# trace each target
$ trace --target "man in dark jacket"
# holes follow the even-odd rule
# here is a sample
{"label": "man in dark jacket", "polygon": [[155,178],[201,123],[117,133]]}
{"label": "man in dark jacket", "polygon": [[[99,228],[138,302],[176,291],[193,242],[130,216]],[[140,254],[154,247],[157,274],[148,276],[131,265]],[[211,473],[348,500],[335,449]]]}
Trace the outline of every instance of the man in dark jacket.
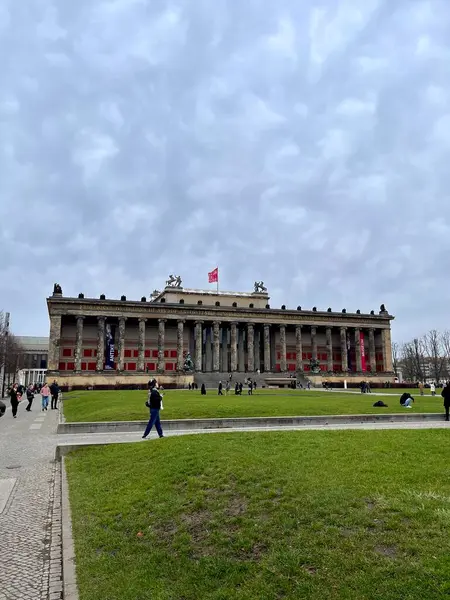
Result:
{"label": "man in dark jacket", "polygon": [[60,389],[55,379],[51,385],[50,384],[51,400],[51,409],[57,409],[57,403]]}
{"label": "man in dark jacket", "polygon": [[441,393],[442,398],[443,396],[446,416],[446,421],[449,421],[450,403],[450,382],[447,382]]}
{"label": "man in dark jacket", "polygon": [[157,388],[156,380],[153,380],[151,389],[150,389],[146,405],[150,410],[150,418],[142,438],[146,439],[151,430],[154,424],[160,438],[164,438],[163,431],[161,426],[160,417],[160,413],[162,402],[163,397],[159,392]]}

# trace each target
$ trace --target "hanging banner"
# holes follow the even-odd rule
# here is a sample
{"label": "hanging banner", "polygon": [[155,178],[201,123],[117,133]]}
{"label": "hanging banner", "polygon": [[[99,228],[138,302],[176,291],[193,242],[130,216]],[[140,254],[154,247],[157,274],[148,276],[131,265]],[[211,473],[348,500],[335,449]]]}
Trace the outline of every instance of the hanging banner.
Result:
{"label": "hanging banner", "polygon": [[115,346],[114,341],[115,327],[111,326],[110,324],[106,324],[105,329],[105,369],[114,369],[114,360]]}
{"label": "hanging banner", "polygon": [[362,371],[366,373],[366,359],[364,341],[364,333],[360,331],[360,343],[361,363]]}
{"label": "hanging banner", "polygon": [[350,337],[351,336],[347,335],[347,358],[348,370],[350,371],[352,370],[351,351],[351,346]]}

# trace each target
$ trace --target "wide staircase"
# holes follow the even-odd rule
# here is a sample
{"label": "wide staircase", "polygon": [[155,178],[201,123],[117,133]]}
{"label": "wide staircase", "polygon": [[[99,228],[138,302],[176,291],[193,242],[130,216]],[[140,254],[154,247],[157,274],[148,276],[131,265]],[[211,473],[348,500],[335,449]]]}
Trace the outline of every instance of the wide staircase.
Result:
{"label": "wide staircase", "polygon": [[[257,388],[267,387],[266,379],[285,380],[287,386],[292,380],[289,375],[282,373],[256,373],[234,372],[231,379],[231,386],[234,387],[236,383],[241,383],[244,385],[245,380],[249,378],[256,382]],[[204,382],[206,389],[216,389],[221,381],[224,386],[229,379],[229,373],[221,372],[208,372],[204,373],[194,373],[194,382],[200,387]],[[297,380],[303,387],[307,386],[308,381],[306,377],[300,376]]]}

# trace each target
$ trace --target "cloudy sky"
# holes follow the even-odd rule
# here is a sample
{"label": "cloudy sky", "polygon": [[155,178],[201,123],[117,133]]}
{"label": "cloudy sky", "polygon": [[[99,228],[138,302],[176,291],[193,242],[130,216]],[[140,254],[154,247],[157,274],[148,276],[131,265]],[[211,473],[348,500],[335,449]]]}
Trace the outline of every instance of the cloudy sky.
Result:
{"label": "cloudy sky", "polygon": [[395,316],[393,339],[403,340],[432,328],[449,328],[450,286],[447,282],[450,251],[450,8],[448,0],[76,0],[1,0],[0,15],[0,307],[11,312],[12,327],[18,335],[47,335],[48,321],[45,299],[59,281],[65,294],[138,298],[162,287],[169,273],[180,274],[186,287],[208,288],[207,272],[219,265],[222,290],[251,291],[254,279],[265,280],[274,307],[281,305],[371,311],[384,303]]}

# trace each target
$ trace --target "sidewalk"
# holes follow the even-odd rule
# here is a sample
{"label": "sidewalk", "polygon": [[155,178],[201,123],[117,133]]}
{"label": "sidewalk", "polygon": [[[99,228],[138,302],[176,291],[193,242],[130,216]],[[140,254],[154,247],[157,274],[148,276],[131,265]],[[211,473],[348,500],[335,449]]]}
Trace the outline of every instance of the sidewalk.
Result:
{"label": "sidewalk", "polygon": [[49,596],[49,588],[51,529],[51,495],[53,484],[56,446],[55,435],[59,411],[40,412],[40,397],[36,397],[31,412],[25,412],[26,400],[20,404],[17,419],[13,419],[8,400],[6,413],[0,420],[0,600],[47,600]]}

